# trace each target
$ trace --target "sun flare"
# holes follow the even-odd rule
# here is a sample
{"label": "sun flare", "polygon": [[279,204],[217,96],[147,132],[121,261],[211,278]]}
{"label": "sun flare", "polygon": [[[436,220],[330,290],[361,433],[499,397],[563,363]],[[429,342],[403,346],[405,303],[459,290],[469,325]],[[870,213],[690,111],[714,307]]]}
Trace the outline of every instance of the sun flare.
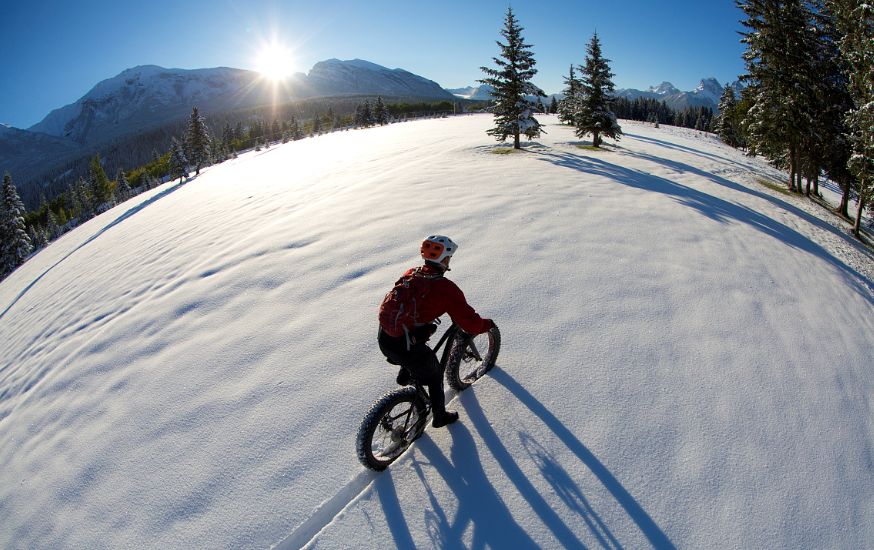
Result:
{"label": "sun flare", "polygon": [[293,67],[293,56],[291,50],[281,44],[271,43],[263,46],[257,56],[256,63],[256,70],[266,78],[275,82],[281,81],[286,78],[292,73]]}

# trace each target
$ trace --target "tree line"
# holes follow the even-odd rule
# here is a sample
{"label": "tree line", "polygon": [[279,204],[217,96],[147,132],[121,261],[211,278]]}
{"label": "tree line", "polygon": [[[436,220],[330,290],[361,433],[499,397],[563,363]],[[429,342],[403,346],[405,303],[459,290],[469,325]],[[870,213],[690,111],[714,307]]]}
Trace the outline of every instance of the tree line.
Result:
{"label": "tree line", "polygon": [[[708,108],[694,108],[678,113],[656,100],[616,98],[608,59],[604,58],[597,32],[589,40],[583,65],[572,66],[565,80],[564,99],[549,105],[563,123],[573,126],[578,137],[592,135],[592,145],[598,148],[604,136],[618,140],[622,133],[617,117],[683,126],[717,133],[727,144],[745,149],[749,155],[760,155],[788,173],[788,191],[818,196],[818,180],[823,173],[841,186],[843,193],[837,212],[849,220],[848,203],[854,194],[858,202],[852,233],[859,239],[864,208],[874,209],[874,5],[853,0],[735,0],[747,19],[740,21],[748,31],[741,33],[747,74],[740,76],[746,86],[737,100],[731,87],[725,86],[717,116]],[[533,139],[545,131],[531,113],[545,111],[541,98],[546,95],[530,81],[537,72],[530,44],[525,42],[512,8],[508,8],[500,34],[506,42],[498,41],[501,56],[492,58],[496,67],[481,67],[487,77],[479,81],[495,88],[493,106],[494,126],[486,132],[502,142],[512,137],[516,149],[520,148],[520,135]]]}
{"label": "tree line", "polygon": [[[264,117],[265,109],[250,109],[242,113],[247,121],[240,120],[241,113],[225,113],[206,119],[195,106],[186,124],[176,124],[144,133],[137,138],[143,143],[130,144],[137,152],[129,158],[143,159],[142,145],[168,140],[166,147],[152,149],[147,158],[126,169],[117,167],[114,180],[107,175],[107,160],[97,153],[90,157],[84,170],[78,168],[76,178],[62,187],[44,187],[36,206],[27,211],[10,173],[4,175],[0,198],[0,280],[10,273],[33,253],[72,228],[141,193],[178,177],[181,183],[193,171],[196,176],[204,166],[236,157],[241,151],[265,148],[325,132],[387,123],[416,115],[458,112],[462,110],[461,102],[439,101],[408,101],[386,102],[380,96],[371,102],[371,98],[336,98],[330,101],[309,101],[298,104],[297,109],[271,110],[272,120]],[[110,150],[117,161],[123,148],[118,145]],[[297,118],[300,114],[309,115],[308,119]],[[47,199],[46,189],[52,192]]]}
{"label": "tree line", "polygon": [[[853,0],[738,0],[737,4],[744,13],[742,41],[745,45],[744,59],[747,73],[740,78],[748,85],[737,98],[729,87],[723,91],[715,130],[727,144],[747,149],[750,154],[763,156],[788,173],[787,190],[817,197],[819,179],[823,173],[842,188],[842,198],[835,212],[853,222],[853,234],[859,239],[864,208],[874,209],[874,5]],[[852,197],[857,199],[857,210],[851,219],[848,206]]]}

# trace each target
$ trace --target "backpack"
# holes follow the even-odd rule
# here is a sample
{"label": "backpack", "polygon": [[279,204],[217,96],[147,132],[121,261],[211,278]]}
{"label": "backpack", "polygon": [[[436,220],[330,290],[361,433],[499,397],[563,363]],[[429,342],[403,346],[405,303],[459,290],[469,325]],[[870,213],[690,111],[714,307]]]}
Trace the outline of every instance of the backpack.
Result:
{"label": "backpack", "polygon": [[403,336],[405,332],[412,329],[416,321],[418,304],[427,296],[433,283],[433,279],[422,276],[418,268],[413,273],[401,277],[395,284],[392,290],[387,293],[379,308],[379,322],[383,331],[390,336],[395,337]]}

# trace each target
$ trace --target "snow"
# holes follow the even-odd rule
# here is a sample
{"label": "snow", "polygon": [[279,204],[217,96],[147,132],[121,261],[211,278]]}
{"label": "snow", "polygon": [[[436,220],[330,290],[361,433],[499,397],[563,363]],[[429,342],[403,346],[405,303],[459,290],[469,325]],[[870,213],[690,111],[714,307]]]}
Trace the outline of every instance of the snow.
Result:
{"label": "snow", "polygon": [[[329,134],[241,155],[184,184],[168,183],[101,215],[60,238],[0,284],[0,548],[149,547],[507,547],[863,548],[874,542],[874,373],[874,260],[848,235],[847,226],[814,204],[761,187],[758,177],[782,178],[763,163],[690,130],[622,121],[622,141],[591,152],[551,115],[541,120],[550,132],[518,153],[499,155],[486,131],[493,117],[474,115]],[[430,430],[386,472],[375,474],[358,465],[353,447],[358,424],[371,403],[393,386],[395,370],[382,360],[374,340],[377,305],[402,270],[416,264],[419,239],[431,233],[449,234],[461,247],[450,274],[480,313],[497,320],[504,340],[495,370],[451,402],[462,418],[448,429]]]}

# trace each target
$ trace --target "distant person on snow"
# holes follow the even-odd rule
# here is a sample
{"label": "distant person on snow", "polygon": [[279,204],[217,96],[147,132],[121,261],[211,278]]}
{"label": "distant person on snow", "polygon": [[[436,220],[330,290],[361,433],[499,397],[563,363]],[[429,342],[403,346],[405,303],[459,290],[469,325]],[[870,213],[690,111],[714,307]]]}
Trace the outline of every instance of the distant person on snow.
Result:
{"label": "distant person on snow", "polygon": [[432,426],[440,427],[453,423],[458,419],[458,412],[446,410],[444,401],[443,376],[437,355],[426,343],[438,327],[433,321],[445,313],[463,330],[472,335],[482,334],[495,326],[493,320],[481,318],[466,301],[463,293],[455,283],[444,277],[444,273],[449,270],[449,262],[458,247],[450,238],[440,235],[431,235],[423,241],[420,251],[425,262],[422,267],[408,269],[386,296],[380,308],[378,341],[381,351],[390,363],[402,366],[396,380],[399,385],[409,385],[412,381],[411,377],[427,385],[434,413]]}

